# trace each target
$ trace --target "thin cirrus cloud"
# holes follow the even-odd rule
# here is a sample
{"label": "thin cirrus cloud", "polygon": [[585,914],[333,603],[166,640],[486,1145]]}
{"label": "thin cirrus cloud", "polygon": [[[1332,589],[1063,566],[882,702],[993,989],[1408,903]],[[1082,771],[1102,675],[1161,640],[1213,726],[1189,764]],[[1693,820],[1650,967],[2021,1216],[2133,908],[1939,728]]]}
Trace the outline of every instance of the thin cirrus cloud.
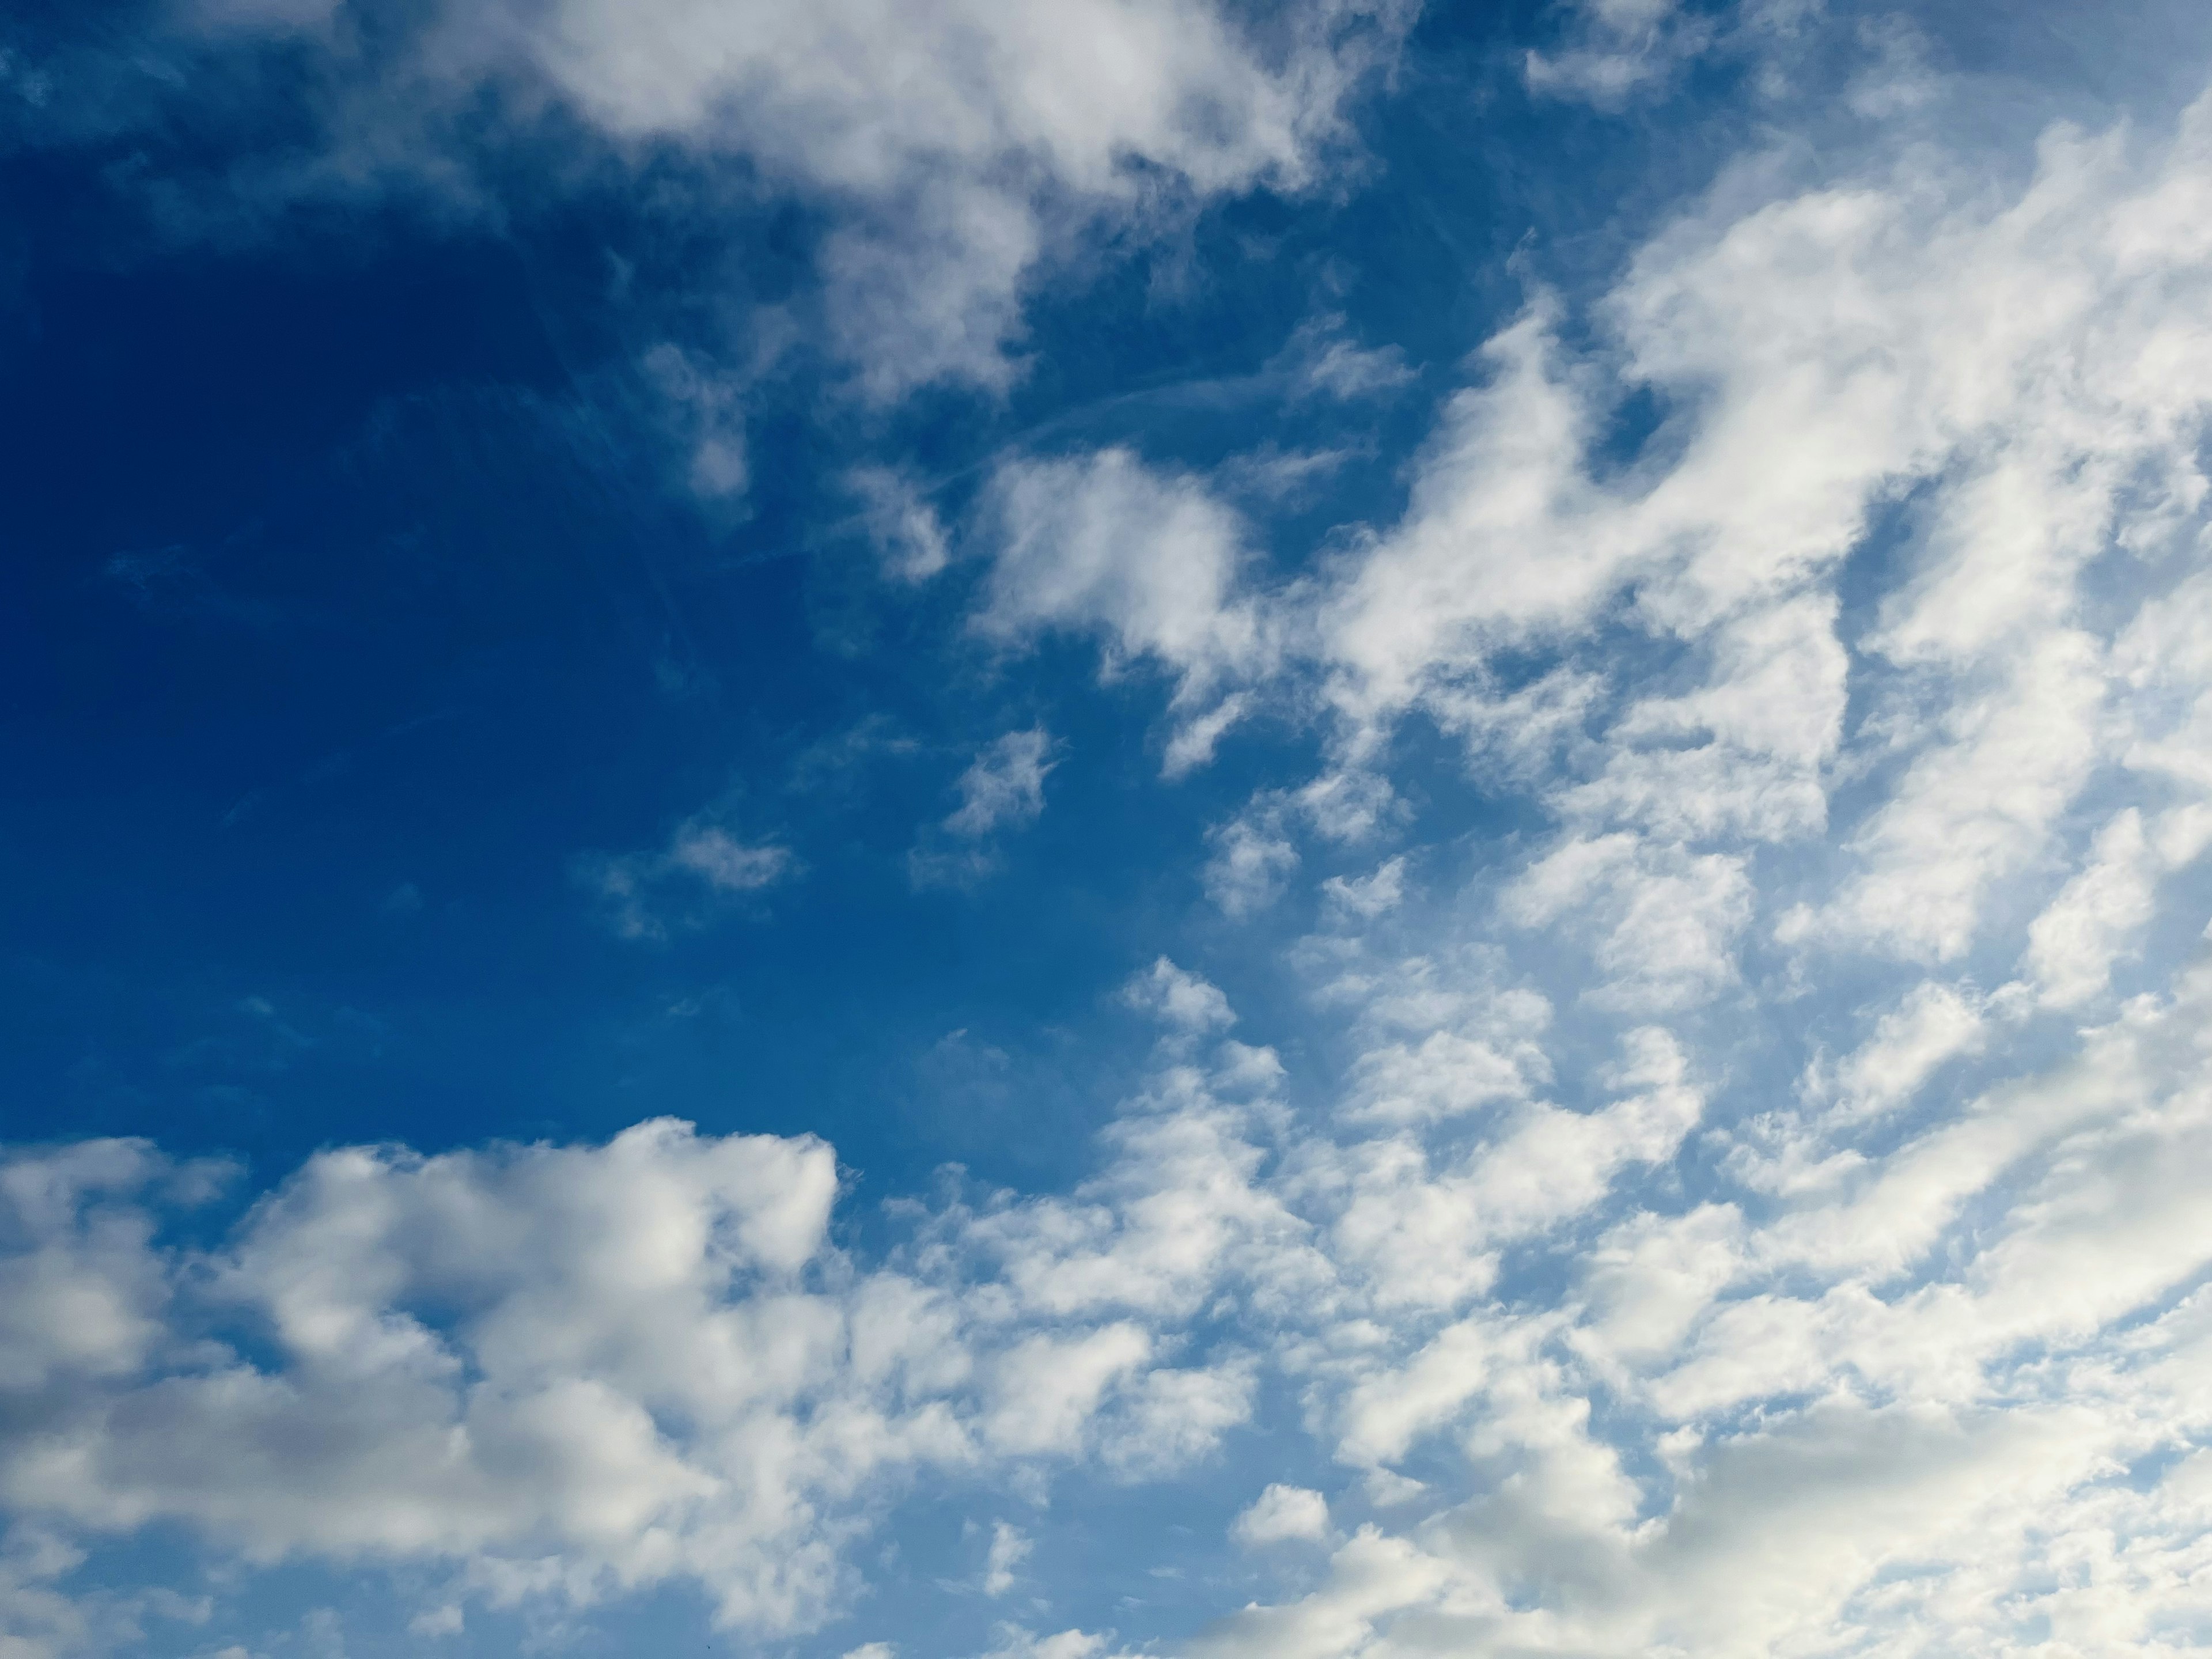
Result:
{"label": "thin cirrus cloud", "polygon": [[[2212,344],[2212,100],[2160,125],[2052,129],[2023,157],[1908,133],[1827,177],[1769,153],[1676,206],[1593,295],[1537,285],[1464,363],[1383,496],[1297,568],[1270,559],[1272,521],[1203,465],[1123,441],[1000,446],[980,465],[957,567],[934,501],[888,461],[842,471],[899,604],[946,599],[945,652],[981,684],[1072,641],[1085,665],[1060,696],[1153,673],[1160,723],[1139,787],[1197,799],[1158,873],[1190,900],[1185,948],[1137,947],[1105,995],[1151,1024],[1066,1179],[999,1187],[951,1170],[860,1219],[859,1175],[825,1139],[651,1118],[618,1133],[448,1146],[330,1146],[226,1210],[227,1171],[124,1136],[12,1150],[0,1165],[0,1638],[36,1659],[92,1650],[125,1625],[191,1643],[196,1605],[80,1575],[166,1527],[240,1579],[282,1565],[380,1583],[429,1643],[518,1620],[613,1631],[648,1592],[689,1598],[736,1638],[830,1655],[1124,1656],[2186,1651],[2202,1645],[2212,1510],[2212,1231],[2200,1188],[2212,1147],[2203,857],[2212,832],[2212,601],[2203,471]],[[1040,189],[1136,212],[1132,156],[1205,191],[1304,179],[1348,72],[1321,30],[1263,65],[1211,11],[1100,4],[1052,30],[1037,8],[821,9],[746,33],[723,14],[671,9],[653,28],[580,3],[423,38],[447,67],[520,62],[611,136],[744,149],[848,206],[824,256],[827,337],[859,361],[901,259],[913,337],[862,378],[884,402],[933,375],[1007,385],[1024,285],[1060,229]],[[1088,757],[993,708],[908,868],[974,871]],[[659,849],[588,866],[619,932],[664,932],[694,905],[790,883],[799,854],[697,820]],[[1707,37],[1671,8],[1598,5],[1522,68],[1545,94],[1653,97]],[[1322,322],[1285,346],[1334,407],[1437,382]],[[943,1640],[906,1622],[926,1574],[975,1609]],[[915,249],[884,216],[905,191],[944,245]],[[1189,1559],[1190,1597],[1155,1613],[1126,1583],[1169,1584]]]}

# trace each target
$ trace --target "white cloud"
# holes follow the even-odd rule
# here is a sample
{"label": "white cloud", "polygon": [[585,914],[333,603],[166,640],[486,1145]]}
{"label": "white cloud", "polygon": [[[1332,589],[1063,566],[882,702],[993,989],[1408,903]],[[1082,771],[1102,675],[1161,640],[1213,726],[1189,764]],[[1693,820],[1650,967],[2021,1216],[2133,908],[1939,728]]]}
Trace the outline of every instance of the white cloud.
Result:
{"label": "white cloud", "polygon": [[1034,820],[1043,811],[1043,781],[1056,763],[1048,758],[1053,744],[1042,726],[1004,734],[975,757],[957,782],[961,804],[945,821],[944,828],[954,835],[971,838],[986,836],[1006,824],[1023,824]]}
{"label": "white cloud", "polygon": [[1129,1659],[1129,1656],[1119,1652],[1109,1655],[1107,1638],[1073,1629],[1042,1638],[1018,1626],[1001,1626],[999,1642],[981,1659]]}
{"label": "white cloud", "polygon": [[1213,829],[1207,836],[1212,852],[1202,874],[1206,894],[1225,915],[1238,920],[1263,908],[1279,896],[1299,861],[1296,848],[1283,832],[1279,812],[1263,804]]}
{"label": "white cloud", "polygon": [[2054,820],[2085,783],[2098,756],[2097,721],[2105,693],[2089,641],[2062,631],[2039,641],[2002,684],[1948,712],[1939,741],[1914,763],[1895,792],[1848,845],[1863,866],[1818,922],[1789,928],[1792,940],[1832,931],[1879,944],[1915,961],[1955,961],[1972,945],[1990,888],[2022,870],[2042,850]]}
{"label": "white cloud", "polygon": [[[263,35],[281,39],[330,85],[313,113],[326,125],[319,148],[255,157],[241,172],[281,200],[404,183],[489,214],[503,168],[477,154],[488,115],[507,143],[543,142],[548,106],[558,109],[620,164],[684,163],[704,179],[689,204],[708,213],[767,191],[790,191],[825,214],[821,307],[835,345],[868,396],[890,399],[923,382],[946,379],[1002,389],[1018,374],[1023,303],[1033,282],[1099,227],[1140,240],[1192,204],[1261,187],[1306,189],[1347,139],[1342,114],[1352,91],[1395,52],[1404,8],[1321,1],[1285,9],[1258,27],[1211,0],[1078,0],[1046,9],[1008,0],[961,0],[920,8],[843,0],[797,9],[752,0],[710,6],[690,0],[446,1],[387,28],[375,53],[359,52],[322,0],[220,0],[187,15],[216,48],[244,48]],[[711,435],[699,447],[703,482],[717,494],[738,487],[743,446]]]}
{"label": "white cloud", "polygon": [[461,1634],[465,1626],[465,1615],[459,1605],[449,1603],[428,1609],[410,1620],[408,1626],[409,1633],[416,1637],[433,1638]]}
{"label": "white cloud", "polygon": [[1150,468],[1127,449],[1115,448],[1074,459],[1017,460],[1003,465],[992,483],[988,510],[995,538],[992,567],[975,626],[986,638],[1018,645],[1053,629],[1098,635],[1110,674],[1140,659],[1153,661],[1175,678],[1174,704],[1188,731],[1206,732],[1205,742],[1180,744],[1174,756],[1182,768],[1203,761],[1224,727],[1217,690],[1224,680],[1260,672],[1275,651],[1260,606],[1234,591],[1249,558],[1244,526],[1195,477]]}
{"label": "white cloud", "polygon": [[1364,877],[1331,877],[1323,881],[1322,892],[1334,911],[1356,922],[1370,922],[1397,907],[1404,896],[1406,861],[1402,854],[1389,859]]}
{"label": "white cloud", "polygon": [[526,68],[610,135],[623,142],[672,137],[702,150],[744,155],[773,175],[853,203],[857,210],[829,252],[834,320],[868,383],[885,393],[943,374],[1003,381],[1023,278],[1068,216],[1138,215],[1146,167],[1200,194],[1302,181],[1361,60],[1333,43],[1329,9],[1291,15],[1286,51],[1271,64],[1217,8],[1185,0],[1091,0],[1048,10],[984,0],[918,9],[866,5],[702,7],[678,0],[620,8],[599,0],[565,0],[544,16],[513,14],[501,30],[449,28],[440,45],[498,41],[490,68]]}
{"label": "white cloud", "polygon": [[1006,732],[978,752],[954,785],[961,803],[933,830],[926,830],[908,856],[908,874],[915,886],[970,884],[997,868],[1000,855],[994,838],[1001,830],[1027,826],[1043,813],[1045,779],[1059,763],[1052,757],[1054,741],[1042,726]]}
{"label": "white cloud", "polygon": [[674,927],[698,927],[712,913],[701,899],[713,902],[760,892],[793,876],[800,866],[788,848],[774,842],[748,842],[709,821],[694,819],[678,826],[665,852],[580,860],[577,872],[605,903],[616,932],[629,939],[661,939]]}
{"label": "white cloud", "polygon": [[723,830],[712,826],[689,826],[677,834],[667,855],[674,867],[693,873],[713,890],[728,892],[750,891],[773,884],[786,874],[793,861],[787,848],[770,844],[747,844],[738,841]]}
{"label": "white cloud", "polygon": [[732,380],[672,343],[664,343],[645,354],[642,367],[665,398],[681,413],[690,443],[689,482],[695,493],[707,500],[743,497],[750,483],[750,465],[740,392]]}
{"label": "white cloud", "polygon": [[[1170,1470],[1246,1415],[1249,1370],[1147,1370],[1156,1338],[1127,1318],[1067,1334],[1005,1327],[989,1291],[854,1269],[828,1243],[836,1159],[817,1140],[711,1137],[666,1121],[642,1124],[601,1146],[494,1148],[424,1158],[392,1147],[319,1153],[204,1255],[153,1243],[162,1206],[199,1178],[130,1143],[96,1143],[0,1165],[11,1340],[1,1385],[15,1431],[0,1443],[0,1499],[12,1514],[95,1538],[169,1522],[261,1564],[303,1556],[446,1564],[473,1595],[496,1604],[547,1597],[582,1604],[671,1579],[699,1584],[726,1623],[769,1632],[809,1628],[834,1607],[848,1579],[837,1550],[860,1522],[856,1501],[921,1468],[1074,1455],[1103,1432],[1108,1455],[1133,1470]],[[27,1579],[20,1607],[60,1631],[79,1616]],[[420,1611],[428,1630],[455,1628],[460,1604],[441,1600]],[[241,1319],[261,1336],[251,1354],[225,1335]]]}
{"label": "white cloud", "polygon": [[1353,342],[1342,313],[1332,313],[1303,322],[1268,367],[1270,371],[1289,376],[1310,394],[1350,401],[1397,391],[1416,377],[1398,347],[1362,348]]}
{"label": "white cloud", "polygon": [[[1540,295],[1446,408],[1397,523],[1348,535],[1304,586],[1261,592],[1248,527],[1204,483],[1126,453],[1008,463],[989,488],[994,542],[975,629],[1008,647],[1065,629],[1167,675],[1192,762],[1246,708],[1318,690],[1321,757],[1301,777],[1269,777],[1206,842],[1215,902],[1250,919],[1300,878],[1297,832],[1370,848],[1371,874],[1321,881],[1322,931],[1261,945],[1304,991],[1276,1050],[1227,1042],[1227,999],[1162,957],[1123,993],[1170,1030],[1086,1169],[1048,1194],[975,1190],[896,1211],[879,1261],[834,1243],[835,1156],[820,1143],[644,1125],[601,1146],[323,1152],[204,1249],[164,1242],[186,1179],[131,1142],[12,1154],[0,1173],[0,1494],[21,1528],[0,1565],[21,1641],[67,1644],[82,1612],[55,1589],[82,1551],[160,1522],[248,1563],[300,1556],[435,1565],[467,1601],[582,1602],[657,1583],[696,1585],[732,1623],[787,1633],[846,1604],[870,1522],[933,1474],[992,1516],[1071,1465],[1108,1480],[1184,1480],[1257,1423],[1282,1474],[1334,1462],[1355,1475],[1340,1492],[1273,1485],[1231,1526],[1238,1541],[1325,1544],[1243,1559],[1242,1611],[1161,1642],[1211,1656],[2182,1652],[2212,1618],[2212,1233],[2201,1188],[2212,1152],[2212,988],[2183,870],[2212,825],[2212,673],[2201,458],[2212,346],[2212,105],[2171,142],[2054,132],[2023,184],[1920,145],[1883,170],[1788,189],[1784,163],[1735,177],[1632,258],[1580,348],[1563,300]],[[1480,787],[1513,793],[1510,836],[1375,847],[1423,827],[1389,738],[1419,716],[1465,742]],[[788,872],[723,831],[687,829],[641,873],[735,891]],[[961,807],[979,836],[1042,804],[1043,737],[980,758]],[[1028,1529],[994,1528],[980,1583],[1012,1595],[1054,1513],[1035,1501]],[[1600,465],[1612,415],[1638,389],[1662,408],[1650,453]],[[1109,1638],[1006,1627],[999,1655],[1086,1659]],[[964,352],[1001,326],[953,309]]]}
{"label": "white cloud", "polygon": [[871,465],[855,469],[847,476],[847,485],[864,503],[863,520],[885,572],[908,582],[923,582],[942,571],[951,561],[950,539],[934,507],[912,477],[890,469]]}
{"label": "white cloud", "polygon": [[1152,1339],[1134,1322],[1121,1322],[1079,1337],[1062,1340],[1042,1334],[1025,1338],[1000,1358],[994,1386],[994,1403],[984,1430],[994,1447],[1016,1455],[1076,1452],[1107,1391],[1133,1372],[1152,1356]]}
{"label": "white cloud", "polygon": [[1884,1113],[1908,1101],[1938,1068],[1954,1057],[1979,1049],[1985,1030],[1982,1011],[1954,988],[1927,981],[1913,989],[1898,1006],[1883,1014],[1868,1041],[1836,1066],[1832,1086],[1841,1110],[1856,1116]]}
{"label": "white cloud", "polygon": [[1122,989],[1122,1000],[1131,1007],[1152,1014],[1176,1034],[1200,1037],[1234,1024],[1236,1017],[1224,994],[1215,986],[1161,957],[1147,969],[1132,978]]}
{"label": "white cloud", "polygon": [[2160,825],[2166,835],[2147,830],[2138,809],[2125,808],[2098,831],[2087,861],[2030,926],[2025,964],[2047,1006],[2071,1008],[2088,1002],[2106,992],[2115,963],[2130,951],[2134,939],[2152,918],[2158,883],[2173,867],[2195,859],[2209,836],[2203,811],[2170,816]]}
{"label": "white cloud", "polygon": [[1319,1492],[1275,1482],[1268,1486],[1256,1500],[1237,1516],[1231,1528],[1232,1536],[1249,1548],[1291,1540],[1319,1541],[1327,1536],[1329,1528],[1328,1502]]}
{"label": "white cloud", "polygon": [[1033,1540],[1018,1529],[1002,1521],[994,1523],[981,1586],[985,1595],[994,1598],[1004,1595],[1014,1587],[1017,1571],[1034,1550]]}
{"label": "white cloud", "polygon": [[[1294,1352],[1306,1408],[1355,1467],[1422,1462],[1368,1491],[1416,1520],[1352,1533],[1322,1584],[1234,1616],[1201,1644],[1210,1653],[1985,1651],[2138,1648],[2195,1626],[2208,1511],[2191,1475],[2120,1474],[2193,1440],[2212,1401],[2173,1367],[2200,1342],[2212,1237],[2183,1197],[2206,1118],[2202,977],[2148,954],[2161,884],[2206,845],[2200,446],[2212,246],[2197,220],[2208,115],[2199,108],[2172,147],[2054,134],[2028,186],[2007,195],[1919,151],[1889,174],[1745,204],[1746,178],[1643,252],[1605,308],[1620,356],[1575,360],[1545,299],[1490,347],[1488,382],[1455,399],[1416,478],[1407,514],[1344,561],[1314,635],[1346,751],[1365,758],[1407,708],[1466,734],[1485,780],[1521,787],[1561,821],[1498,884],[1504,987],[1534,982],[1574,998],[1577,1035],[1523,1027],[1547,1063],[1523,1068],[1443,996],[1398,988],[1360,934],[1410,923],[1339,896],[1303,960],[1360,1037],[1334,1141],[1301,1146],[1289,1170],[1342,1288]],[[1704,1176],[1673,1160],[1703,1120],[1697,1055],[1806,1050],[1838,1008],[1860,1007],[1854,1045],[1807,1068],[1795,1103],[1720,1079],[1725,1114],[1697,1144],[1727,1155]],[[1576,1111],[1543,1100],[1600,1081],[1563,1073],[1590,1022],[1630,1021],[1679,1009],[1691,1030],[1650,1045],[1623,1106]],[[1672,398],[1652,458],[1602,471],[1586,461],[1616,368]],[[1838,575],[1910,490],[1876,565],[1876,621],[1848,633]],[[1753,1003],[1724,1001],[1777,927],[1790,948]],[[2112,1007],[2113,965],[2134,958],[2155,991]],[[1421,926],[1465,947],[1469,924],[1443,908]],[[2016,963],[2027,983],[1977,991]]]}
{"label": "white cloud", "polygon": [[1224,1435],[1250,1420],[1257,1378],[1253,1363],[1240,1355],[1206,1368],[1155,1368],[1129,1390],[1124,1412],[1105,1419],[1101,1458],[1109,1473],[1130,1480],[1161,1479],[1207,1462],[1216,1453]]}
{"label": "white cloud", "polygon": [[1503,912],[1514,925],[1526,928],[1550,927],[1569,918],[1593,936],[1592,957],[1601,976],[1594,994],[1626,1010],[1662,1010],[1692,1003],[1715,994],[1737,977],[1732,945],[1751,918],[1752,889],[1741,856],[1689,853],[1680,846],[1654,845],[1621,831],[1598,837],[1566,839],[1523,872],[1501,897]]}
{"label": "white cloud", "polygon": [[1684,8],[1678,0],[1577,0],[1567,9],[1574,21],[1569,44],[1556,52],[1529,51],[1524,60],[1524,75],[1531,89],[1540,94],[1581,99],[1604,107],[1618,106],[1636,91],[1669,76],[1711,43],[1717,30],[1710,18]]}

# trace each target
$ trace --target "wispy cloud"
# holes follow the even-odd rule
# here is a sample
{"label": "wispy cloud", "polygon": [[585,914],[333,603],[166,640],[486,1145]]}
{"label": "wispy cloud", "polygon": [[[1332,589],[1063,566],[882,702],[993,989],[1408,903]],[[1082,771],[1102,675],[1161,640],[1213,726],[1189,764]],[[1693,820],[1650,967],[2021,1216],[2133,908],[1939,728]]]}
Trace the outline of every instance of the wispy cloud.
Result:
{"label": "wispy cloud", "polygon": [[789,848],[775,842],[747,842],[713,823],[693,821],[678,827],[665,851],[583,858],[576,865],[579,878],[604,902],[615,931],[626,939],[665,939],[672,927],[699,927],[714,913],[714,902],[759,893],[794,876],[800,866]]}

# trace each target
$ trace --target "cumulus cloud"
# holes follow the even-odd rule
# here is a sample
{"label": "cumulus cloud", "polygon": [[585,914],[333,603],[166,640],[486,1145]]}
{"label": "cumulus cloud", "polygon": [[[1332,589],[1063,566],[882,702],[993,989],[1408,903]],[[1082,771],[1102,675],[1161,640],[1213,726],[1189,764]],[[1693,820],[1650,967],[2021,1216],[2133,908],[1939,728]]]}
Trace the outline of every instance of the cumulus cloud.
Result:
{"label": "cumulus cloud", "polygon": [[[651,1123],[598,1149],[528,1148],[421,1158],[392,1150],[322,1154],[255,1207],[225,1248],[197,1261],[149,1246],[146,1212],[131,1273],[150,1325],[132,1346],[97,1353],[59,1334],[31,1348],[60,1389],[30,1377],[10,1388],[14,1410],[38,1431],[10,1441],[0,1486],[15,1510],[104,1533],[166,1520],[198,1527],[254,1559],[371,1554],[458,1563],[490,1600],[514,1600],[538,1581],[544,1548],[562,1560],[562,1592],[578,1601],[675,1576],[706,1582],[729,1620],[804,1621],[835,1585],[835,1564],[815,1530],[816,1508],[878,1462],[960,1455],[958,1431],[923,1411],[872,1415],[838,1376],[844,1316],[801,1281],[820,1254],[836,1182],[833,1156],[819,1142],[700,1139],[682,1125]],[[775,1445],[817,1403],[832,1418],[854,1407],[886,1431],[876,1442],[787,1457]],[[98,1215],[80,1195],[41,1214],[15,1208],[36,1259],[51,1259]],[[241,1317],[268,1345],[257,1363],[221,1334]],[[690,1426],[672,1439],[670,1413]]]}
{"label": "cumulus cloud", "polygon": [[[1013,1279],[858,1268],[829,1242],[839,1180],[831,1149],[814,1139],[706,1135],[668,1120],[643,1123],[600,1146],[486,1147],[425,1157],[393,1146],[319,1153],[208,1249],[163,1245],[156,1236],[204,1182],[138,1142],[94,1142],[0,1162],[0,1268],[9,1322],[0,1500],[20,1522],[21,1613],[65,1648],[83,1610],[38,1587],[82,1559],[65,1538],[125,1535],[156,1522],[183,1526],[249,1561],[375,1559],[444,1567],[468,1599],[589,1605],[651,1584],[686,1581],[707,1594],[721,1624],[775,1632],[812,1628],[848,1588],[840,1548],[864,1524],[871,1497],[917,1473],[1098,1455],[1143,1479],[1202,1456],[1249,1411],[1249,1365],[1231,1356],[1210,1367],[1164,1366],[1154,1318],[1181,1305],[1170,1286],[1205,1273],[1181,1204],[1151,1197],[1158,1171],[1187,1160],[1207,1181],[1206,1138],[1228,1129],[1197,1102],[1124,1141],[1133,1165],[1076,1203],[942,1221],[959,1257],[990,1260],[1027,1225],[1063,1242],[1055,1262],[1020,1249]],[[993,1595],[1009,1587],[1028,1544],[1010,1527],[994,1533],[987,1575]],[[1133,1209],[1085,1244],[1079,1225],[1101,1196]],[[1222,1243],[1256,1201],[1220,1193]],[[457,1625],[459,1601],[422,1609],[433,1627]],[[1098,1313],[1072,1329],[1028,1308]],[[1234,1155],[1212,1178],[1241,1185]]]}
{"label": "cumulus cloud", "polygon": [[1262,672],[1275,652],[1261,607],[1237,587],[1249,559],[1245,528],[1236,514],[1195,477],[1149,467],[1129,450],[1115,448],[1078,459],[1018,460],[1003,465],[993,482],[989,510],[997,538],[983,602],[973,625],[984,637],[1013,646],[1055,630],[1088,635],[1099,640],[1109,674],[1145,659],[1174,678],[1173,704],[1183,720],[1184,738],[1170,750],[1170,771],[1201,763],[1240,707],[1216,695],[1223,684]]}
{"label": "cumulus cloud", "polygon": [[1254,1547],[1289,1540],[1320,1540],[1328,1531],[1328,1507],[1322,1493],[1312,1490],[1277,1483],[1269,1485],[1253,1504],[1237,1516],[1231,1531],[1239,1542]]}
{"label": "cumulus cloud", "polygon": [[1122,1000],[1131,1007],[1153,1015],[1174,1035],[1185,1037],[1201,1036],[1234,1024],[1236,1017],[1225,996],[1217,987],[1161,957],[1149,969],[1133,977],[1122,989]]}

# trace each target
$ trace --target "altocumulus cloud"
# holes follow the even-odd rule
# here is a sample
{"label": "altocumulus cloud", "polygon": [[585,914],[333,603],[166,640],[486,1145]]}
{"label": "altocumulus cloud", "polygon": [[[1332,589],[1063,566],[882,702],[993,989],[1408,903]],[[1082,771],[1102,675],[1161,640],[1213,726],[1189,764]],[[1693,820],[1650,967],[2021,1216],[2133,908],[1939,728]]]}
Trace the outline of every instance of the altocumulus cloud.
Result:
{"label": "altocumulus cloud", "polygon": [[[1828,179],[1759,157],[1670,216],[1594,298],[1538,291],[1473,357],[1406,465],[1402,498],[1285,576],[1224,483],[1119,443],[995,458],[962,529],[963,646],[994,659],[1073,643],[1110,692],[1158,674],[1169,781],[1198,775],[1243,721],[1295,732],[1173,856],[1215,899],[1219,973],[1146,949],[1119,1004],[1160,1028],[1079,1177],[1061,1192],[945,1188],[843,1231],[852,1174],[813,1136],[714,1133],[659,1117],[611,1136],[420,1153],[394,1144],[323,1150],[218,1227],[192,1222],[235,1176],[125,1138],[16,1149],[0,1165],[0,1651],[46,1659],[194,1609],[70,1587],[88,1559],[167,1526],[239,1571],[307,1562],[422,1586],[424,1640],[503,1608],[562,1617],[676,1587],[748,1640],[888,1655],[899,1615],[867,1596],[878,1536],[916,1493],[965,1506],[1000,1656],[2067,1653],[2195,1651],[2212,1630],[2212,977],[2194,868],[2212,839],[2212,585],[2203,459],[2212,368],[2212,100],[2156,129],[2053,127],[2025,159],[1901,142]],[[1086,225],[1165,211],[1154,195],[1307,185],[1373,42],[1344,8],[1305,9],[1269,45],[1194,4],[619,9],[574,0],[544,10],[437,9],[397,69],[414,120],[489,76],[562,101],[609,142],[735,152],[834,201],[822,324],[870,398],[935,380],[1012,384],[1024,283]],[[1157,1489],[1240,1552],[1203,1617],[1142,1639],[1061,1623],[1052,1492]],[[1543,91],[1618,103],[1708,47],[1704,25],[1668,8],[1605,5],[1524,70]],[[652,932],[653,894],[775,886],[799,855],[693,824],[659,852],[592,866],[625,931]],[[981,738],[939,832],[967,844],[1037,820],[1059,750],[1042,725]],[[900,594],[950,575],[949,530],[903,474],[854,474]],[[1429,740],[1514,817],[1511,834],[1413,836]],[[203,27],[341,40],[338,8],[208,10]],[[1249,956],[1279,972],[1295,1045],[1224,990]],[[1652,438],[1622,462],[1617,416],[1653,408]]]}

